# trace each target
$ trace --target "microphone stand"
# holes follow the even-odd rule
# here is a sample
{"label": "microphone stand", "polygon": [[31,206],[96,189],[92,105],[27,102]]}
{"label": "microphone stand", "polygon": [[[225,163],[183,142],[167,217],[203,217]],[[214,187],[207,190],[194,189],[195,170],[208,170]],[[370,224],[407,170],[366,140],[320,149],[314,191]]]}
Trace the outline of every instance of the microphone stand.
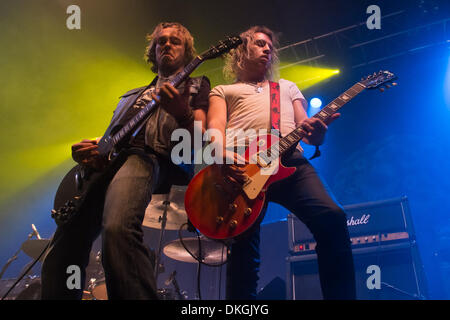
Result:
{"label": "microphone stand", "polygon": [[402,294],[406,296],[408,296],[417,300],[425,300],[425,297],[419,294],[415,294],[407,292],[385,282],[381,282],[381,284],[388,288],[389,288],[392,290]]}

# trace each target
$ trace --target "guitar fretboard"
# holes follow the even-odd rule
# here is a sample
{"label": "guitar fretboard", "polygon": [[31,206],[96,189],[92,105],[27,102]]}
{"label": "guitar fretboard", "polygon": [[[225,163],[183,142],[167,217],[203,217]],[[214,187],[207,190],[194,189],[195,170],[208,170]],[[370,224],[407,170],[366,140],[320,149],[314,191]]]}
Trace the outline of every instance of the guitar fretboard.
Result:
{"label": "guitar fretboard", "polygon": [[[362,83],[358,82],[326,106],[320,111],[313,116],[325,122],[335,113],[348,102],[365,89],[366,88]],[[306,136],[306,132],[300,127],[298,127],[283,138],[279,140],[279,143],[273,146],[271,152],[274,157],[276,156],[278,157],[302,140]]]}
{"label": "guitar fretboard", "polygon": [[[116,133],[111,137],[110,142],[113,145],[117,145],[123,138],[127,136],[148,116],[155,106],[156,102],[152,100],[143,108],[124,126]],[[190,74],[195,70],[195,68],[204,61],[198,56],[191,62],[180,72],[174,78],[170,83],[172,86],[176,87]]]}

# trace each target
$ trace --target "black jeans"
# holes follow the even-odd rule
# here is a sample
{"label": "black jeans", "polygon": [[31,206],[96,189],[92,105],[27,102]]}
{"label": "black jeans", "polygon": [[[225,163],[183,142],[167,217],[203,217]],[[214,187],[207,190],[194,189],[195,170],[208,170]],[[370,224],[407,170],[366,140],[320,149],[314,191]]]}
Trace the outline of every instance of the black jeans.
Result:
{"label": "black jeans", "polygon": [[[75,216],[71,223],[57,228],[55,235],[55,241],[44,261],[41,274],[42,282],[42,299],[81,299],[86,274],[85,269],[88,264],[92,244],[102,230],[102,260],[109,299],[157,299],[157,288],[151,259],[148,250],[143,242],[142,222],[153,191],[160,176],[160,168],[155,158],[144,158],[134,154],[129,156],[109,184],[104,199],[104,203],[96,203],[95,197],[87,208]],[[70,275],[66,271],[70,265],[78,266],[81,271],[81,289],[69,289],[66,282]],[[103,211],[98,209],[103,207]]]}
{"label": "black jeans", "polygon": [[[335,201],[311,164],[297,151],[282,160],[283,165],[290,167],[296,167],[296,172],[284,180],[276,182],[269,187],[266,200],[278,203],[293,213],[309,228],[317,243],[316,250],[318,258],[320,281],[323,295],[325,299],[355,299],[356,295],[354,269],[353,260],[345,213]],[[245,235],[232,244],[227,267],[227,299],[255,299],[256,295],[260,257],[259,251],[260,235],[259,223]]]}

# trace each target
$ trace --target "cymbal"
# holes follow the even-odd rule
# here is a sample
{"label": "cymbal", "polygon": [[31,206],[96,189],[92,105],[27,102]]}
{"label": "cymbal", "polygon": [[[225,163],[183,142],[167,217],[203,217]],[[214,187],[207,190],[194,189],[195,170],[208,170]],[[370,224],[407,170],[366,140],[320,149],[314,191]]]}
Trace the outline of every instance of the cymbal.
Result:
{"label": "cymbal", "polygon": [[[37,259],[38,257],[49,243],[51,239],[35,239],[31,240],[27,240],[22,244],[21,249],[30,257],[34,259]],[[42,255],[39,261],[41,261],[42,262],[46,255]]]}
{"label": "cymbal", "polygon": [[187,187],[183,186],[172,186],[169,194],[156,194],[152,195],[152,199],[146,210],[143,222],[143,226],[157,229],[161,229],[162,223],[160,219],[163,215],[166,206],[165,201],[167,201],[167,219],[165,229],[168,230],[178,230],[188,220],[184,205],[184,196]]}
{"label": "cymbal", "polygon": [[[202,257],[203,257],[202,261],[209,264],[218,264],[226,261],[227,257],[227,249],[225,245],[217,241],[212,240],[205,238],[200,238],[201,244]],[[166,256],[175,260],[192,263],[199,262],[191,256],[186,250],[180,240],[180,239],[171,242],[164,247],[163,251]],[[199,253],[198,246],[199,239],[195,237],[191,238],[184,238],[183,241],[184,244],[193,255],[198,257]]]}

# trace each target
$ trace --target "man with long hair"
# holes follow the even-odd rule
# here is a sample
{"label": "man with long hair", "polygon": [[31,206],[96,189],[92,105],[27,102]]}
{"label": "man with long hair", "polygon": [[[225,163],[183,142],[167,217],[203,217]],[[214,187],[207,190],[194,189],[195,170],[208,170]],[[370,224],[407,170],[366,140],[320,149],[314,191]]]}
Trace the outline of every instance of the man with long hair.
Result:
{"label": "man with long hair", "polygon": [[[210,85],[206,77],[189,78],[175,89],[169,82],[195,57],[194,41],[188,30],[179,23],[160,23],[147,38],[149,42],[146,49],[145,58],[157,75],[149,85],[128,91],[121,97],[105,136],[128,123],[134,116],[154,98],[160,102],[159,106],[143,124],[139,126],[122,148],[127,155],[126,160],[106,187],[90,198],[87,205],[66,225],[59,226],[54,236],[55,240],[44,262],[42,270],[42,299],[82,299],[82,288],[68,288],[66,271],[69,266],[78,266],[81,271],[82,287],[85,280],[85,269],[88,264],[92,243],[101,232],[102,238],[102,260],[109,299],[157,299],[157,286],[154,274],[154,264],[143,241],[142,221],[153,193],[168,193],[172,184],[187,184],[193,174],[193,167],[179,166],[172,164],[170,154],[174,144],[171,140],[171,133],[178,128],[184,128],[192,132],[194,120],[200,121],[205,125]],[[101,170],[106,161],[99,156],[97,140],[84,140],[72,146],[72,158],[81,165]]]}
{"label": "man with long hair", "polygon": [[[275,183],[268,188],[266,199],[280,204],[296,215],[310,229],[316,240],[320,279],[324,299],[355,299],[354,267],[345,213],[335,200],[310,163],[303,155],[302,148],[298,146],[281,157],[281,161],[284,166],[297,168],[294,174],[280,181]],[[224,71],[228,77],[234,78],[234,84],[216,86],[210,93],[210,104],[207,116],[207,127],[219,130],[223,136],[225,158],[237,160],[243,159],[240,155],[234,154],[233,150],[249,143],[232,135],[240,129],[258,131],[265,128],[268,133],[272,130],[269,81],[274,77],[274,66],[277,61],[276,40],[275,34],[268,28],[256,25],[240,35],[244,43],[230,53]],[[260,258],[259,251],[259,224],[255,224],[249,231],[232,243],[227,268],[227,299],[255,299]],[[280,133],[282,138],[299,126],[309,134],[302,140],[308,144],[317,146],[323,143],[327,126],[340,116],[336,113],[327,124],[317,118],[308,118],[306,112],[306,100],[295,84],[287,80],[279,79],[280,108],[278,112]],[[223,172],[233,183],[235,187],[241,187],[248,178],[244,172],[243,166],[236,163],[222,166]]]}

